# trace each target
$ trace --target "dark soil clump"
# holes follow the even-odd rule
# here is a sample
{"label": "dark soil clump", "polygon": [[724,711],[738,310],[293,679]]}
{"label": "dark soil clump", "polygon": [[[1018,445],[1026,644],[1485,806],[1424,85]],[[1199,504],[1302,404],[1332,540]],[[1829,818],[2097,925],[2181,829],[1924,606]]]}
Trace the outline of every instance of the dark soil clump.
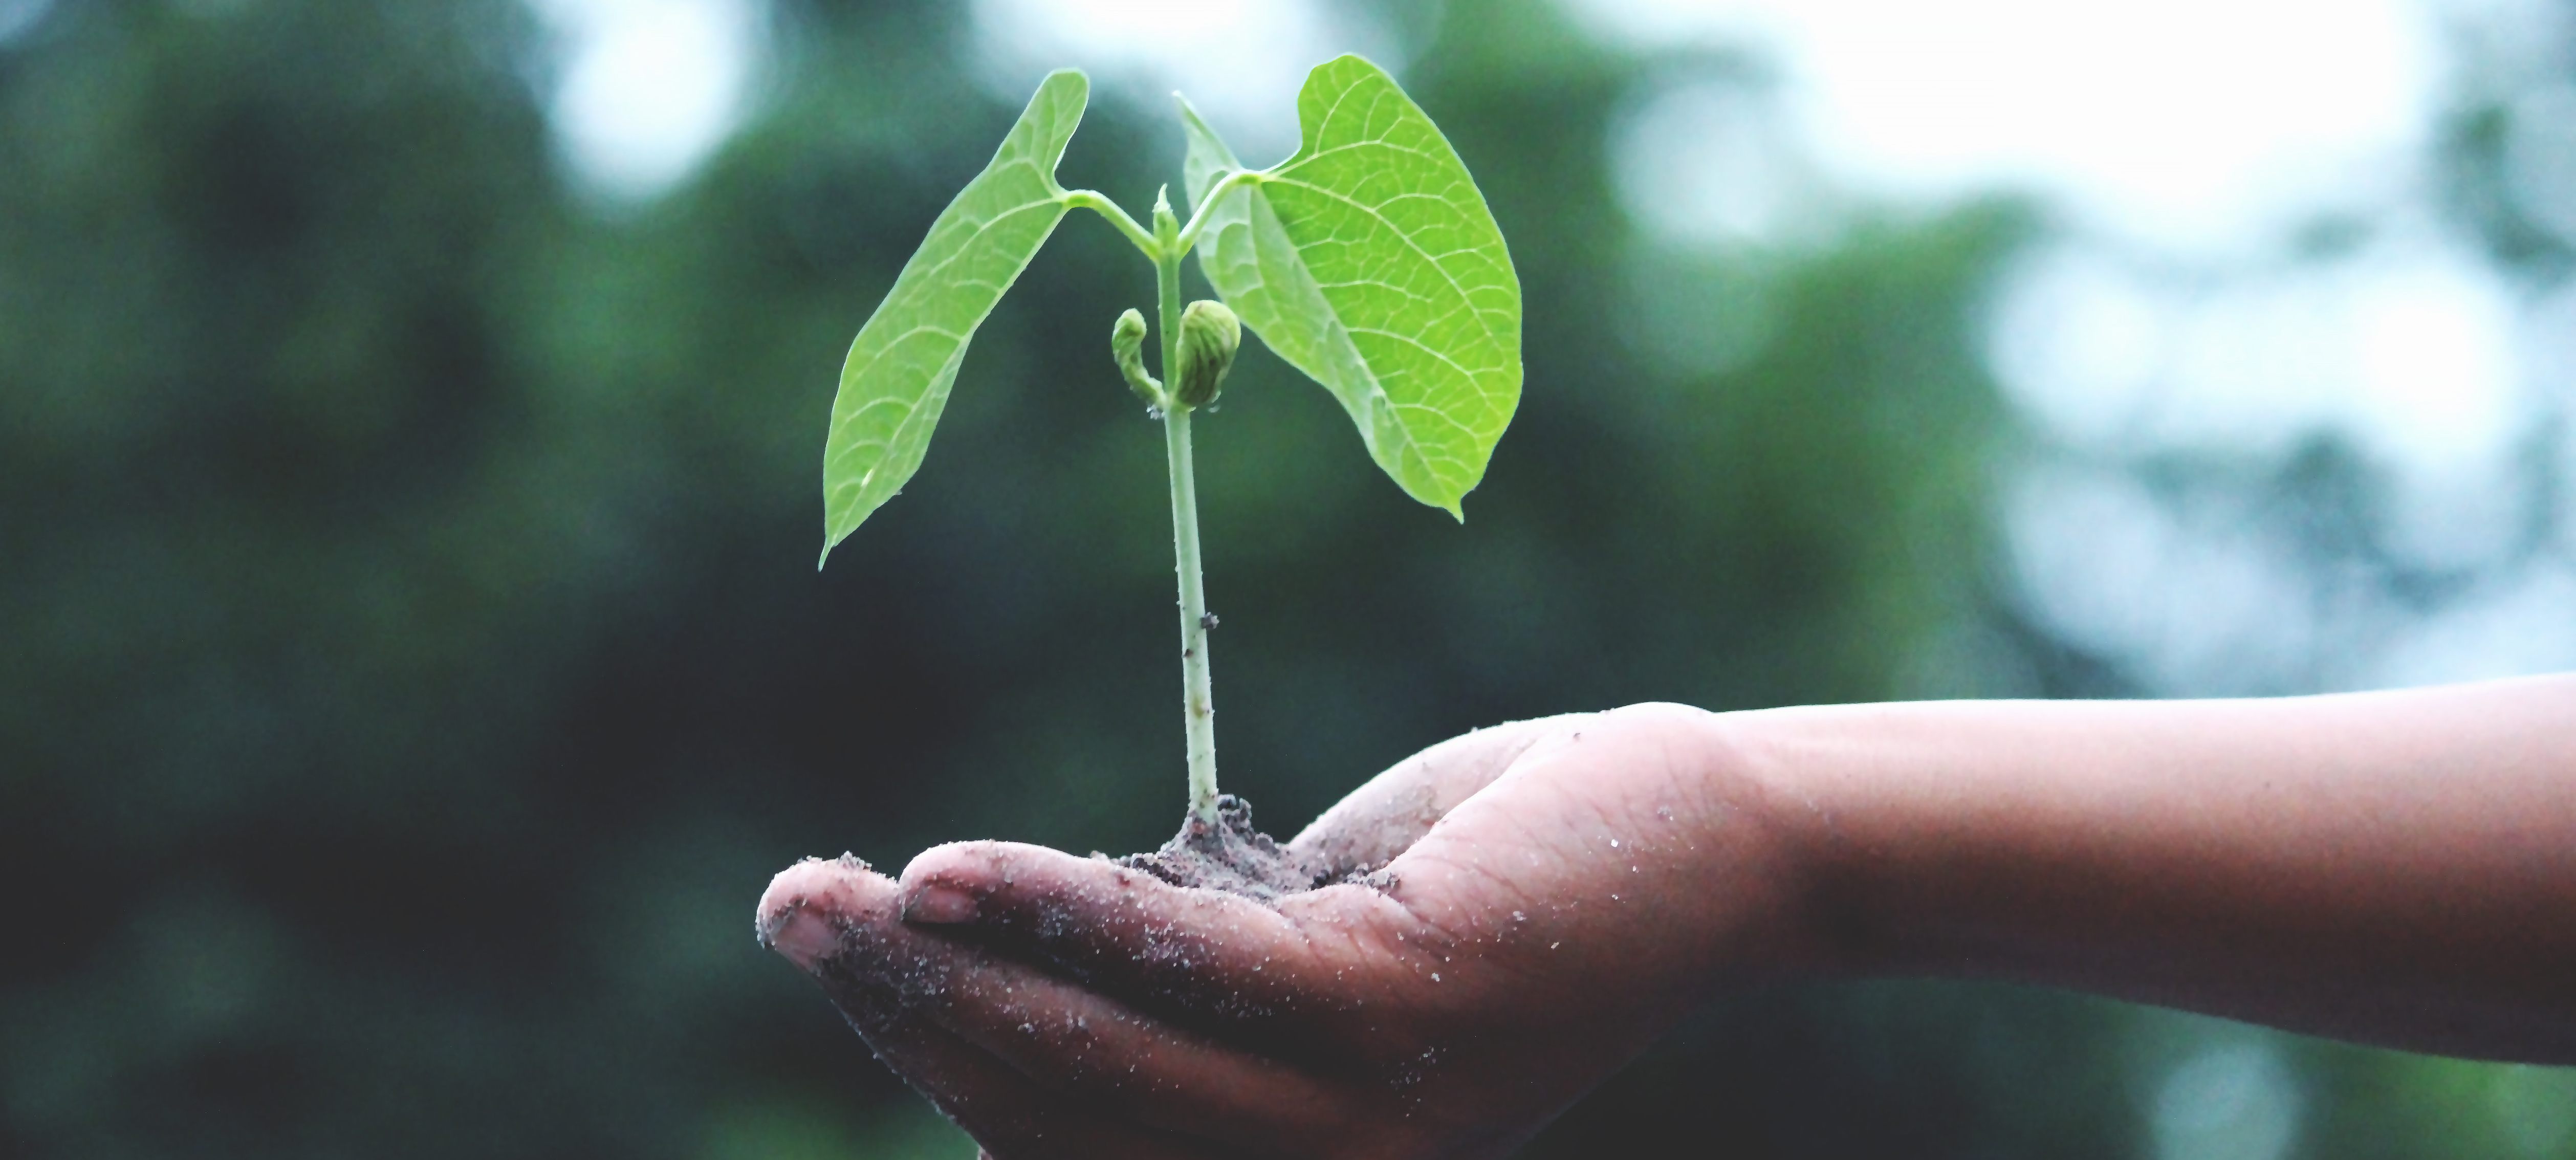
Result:
{"label": "dark soil clump", "polygon": [[1219,795],[1217,824],[1211,827],[1194,816],[1186,818],[1179,832],[1156,851],[1117,858],[1118,865],[1141,870],[1173,885],[1226,891],[1269,904],[1285,896],[1312,890],[1335,878],[1327,869],[1282,848],[1276,840],[1253,827],[1250,804],[1232,794]]}

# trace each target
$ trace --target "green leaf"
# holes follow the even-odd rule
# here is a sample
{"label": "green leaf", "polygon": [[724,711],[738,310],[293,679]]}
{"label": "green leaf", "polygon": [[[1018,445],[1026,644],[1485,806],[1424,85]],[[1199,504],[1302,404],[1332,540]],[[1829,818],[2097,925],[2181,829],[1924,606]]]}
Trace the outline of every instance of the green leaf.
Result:
{"label": "green leaf", "polygon": [[1043,244],[1069,207],[1053,173],[1087,103],[1088,81],[1080,71],[1062,70],[1047,76],[987,167],[943,210],[885,298],[856,336],[842,371],[825,450],[823,478],[827,535],[823,557],[905,484],[918,468],[973,333]]}
{"label": "green leaf", "polygon": [[[1303,144],[1296,155],[1220,199],[1199,241],[1200,267],[1223,299],[1278,355],[1329,389],[1351,415],[1373,459],[1412,497],[1462,518],[1460,499],[1477,484],[1518,403],[1521,383],[1519,284],[1501,233],[1471,177],[1441,132],[1383,70],[1358,56],[1344,56],[1313,69],[1299,97]],[[1182,107],[1189,143],[1184,176],[1195,204],[1223,173],[1243,167],[1184,100]]]}

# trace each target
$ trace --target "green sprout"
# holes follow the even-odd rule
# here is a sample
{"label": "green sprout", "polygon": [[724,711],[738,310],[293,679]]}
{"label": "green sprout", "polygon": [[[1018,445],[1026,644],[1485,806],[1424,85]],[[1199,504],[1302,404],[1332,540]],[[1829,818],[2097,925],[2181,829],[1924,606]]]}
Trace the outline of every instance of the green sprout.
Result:
{"label": "green sprout", "polygon": [[[1174,217],[1165,188],[1144,227],[1099,192],[1062,189],[1053,172],[1087,105],[1088,78],[1074,69],[1047,76],[987,167],[950,202],[855,340],[842,370],[825,449],[826,556],[917,471],[973,333],[1071,208],[1092,209],[1117,228],[1155,267],[1162,382],[1144,369],[1145,317],[1133,308],[1117,317],[1110,346],[1119,372],[1165,426],[1180,604],[1191,819],[1217,825],[1212,691],[1192,460],[1191,413],[1215,401],[1245,328],[1342,403],[1372,459],[1408,494],[1463,521],[1461,500],[1480,480],[1520,398],[1521,291],[1504,240],[1481,194],[1445,137],[1382,69],[1354,55],[1315,67],[1300,92],[1301,148],[1271,169],[1248,170],[1184,100],[1179,104],[1188,143],[1184,179],[1194,211],[1186,224]],[[1180,261],[1193,252],[1221,301],[1181,302]]]}

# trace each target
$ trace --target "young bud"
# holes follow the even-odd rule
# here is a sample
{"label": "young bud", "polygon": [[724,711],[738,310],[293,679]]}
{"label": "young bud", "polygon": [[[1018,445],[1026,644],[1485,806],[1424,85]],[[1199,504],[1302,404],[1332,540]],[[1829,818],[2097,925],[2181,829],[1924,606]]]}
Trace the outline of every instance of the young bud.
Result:
{"label": "young bud", "polygon": [[1180,229],[1180,224],[1169,202],[1168,195],[1168,184],[1158,189],[1152,213],[1152,226],[1156,239],[1167,246],[1175,243]]}
{"label": "young bud", "polygon": [[1214,402],[1239,347],[1241,331],[1238,319],[1227,307],[1211,299],[1191,302],[1183,312],[1179,332],[1177,357],[1173,375],[1173,401],[1178,405],[1196,408]]}
{"label": "young bud", "polygon": [[1160,383],[1144,372],[1141,359],[1141,349],[1147,334],[1147,326],[1139,311],[1131,307],[1120,315],[1114,327],[1111,341],[1115,361],[1133,391],[1151,407],[1163,407],[1165,403]]}

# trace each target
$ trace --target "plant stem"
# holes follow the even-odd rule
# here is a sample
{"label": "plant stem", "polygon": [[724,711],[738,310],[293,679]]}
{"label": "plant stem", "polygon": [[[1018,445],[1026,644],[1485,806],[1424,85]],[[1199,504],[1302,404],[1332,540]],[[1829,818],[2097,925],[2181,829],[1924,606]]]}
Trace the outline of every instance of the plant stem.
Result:
{"label": "plant stem", "polygon": [[1220,198],[1238,186],[1257,184],[1264,175],[1257,171],[1236,170],[1228,173],[1212,184],[1193,211],[1192,216],[1178,237],[1175,247],[1178,253],[1187,254],[1196,243],[1212,217],[1211,212]]}
{"label": "plant stem", "polygon": [[1094,190],[1068,190],[1059,196],[1067,206],[1092,209],[1105,219],[1150,259],[1155,258],[1163,247],[1159,241],[1131,218],[1126,212],[1105,196]]}
{"label": "plant stem", "polygon": [[[1173,405],[1164,414],[1172,504],[1185,694],[1184,701],[1189,783],[1189,817],[1198,824],[1212,828],[1217,824],[1215,750],[1207,610],[1199,546],[1190,425],[1190,407]],[[1181,308],[1179,270],[1181,250],[1168,245],[1156,258],[1162,351],[1161,367],[1167,380],[1175,373]],[[1170,231],[1167,209],[1158,215],[1158,233]]]}
{"label": "plant stem", "polygon": [[1176,563],[1179,583],[1191,817],[1204,824],[1215,826],[1217,792],[1211,679],[1205,601],[1197,533],[1188,408],[1175,408],[1165,414],[1167,449],[1172,473]]}

